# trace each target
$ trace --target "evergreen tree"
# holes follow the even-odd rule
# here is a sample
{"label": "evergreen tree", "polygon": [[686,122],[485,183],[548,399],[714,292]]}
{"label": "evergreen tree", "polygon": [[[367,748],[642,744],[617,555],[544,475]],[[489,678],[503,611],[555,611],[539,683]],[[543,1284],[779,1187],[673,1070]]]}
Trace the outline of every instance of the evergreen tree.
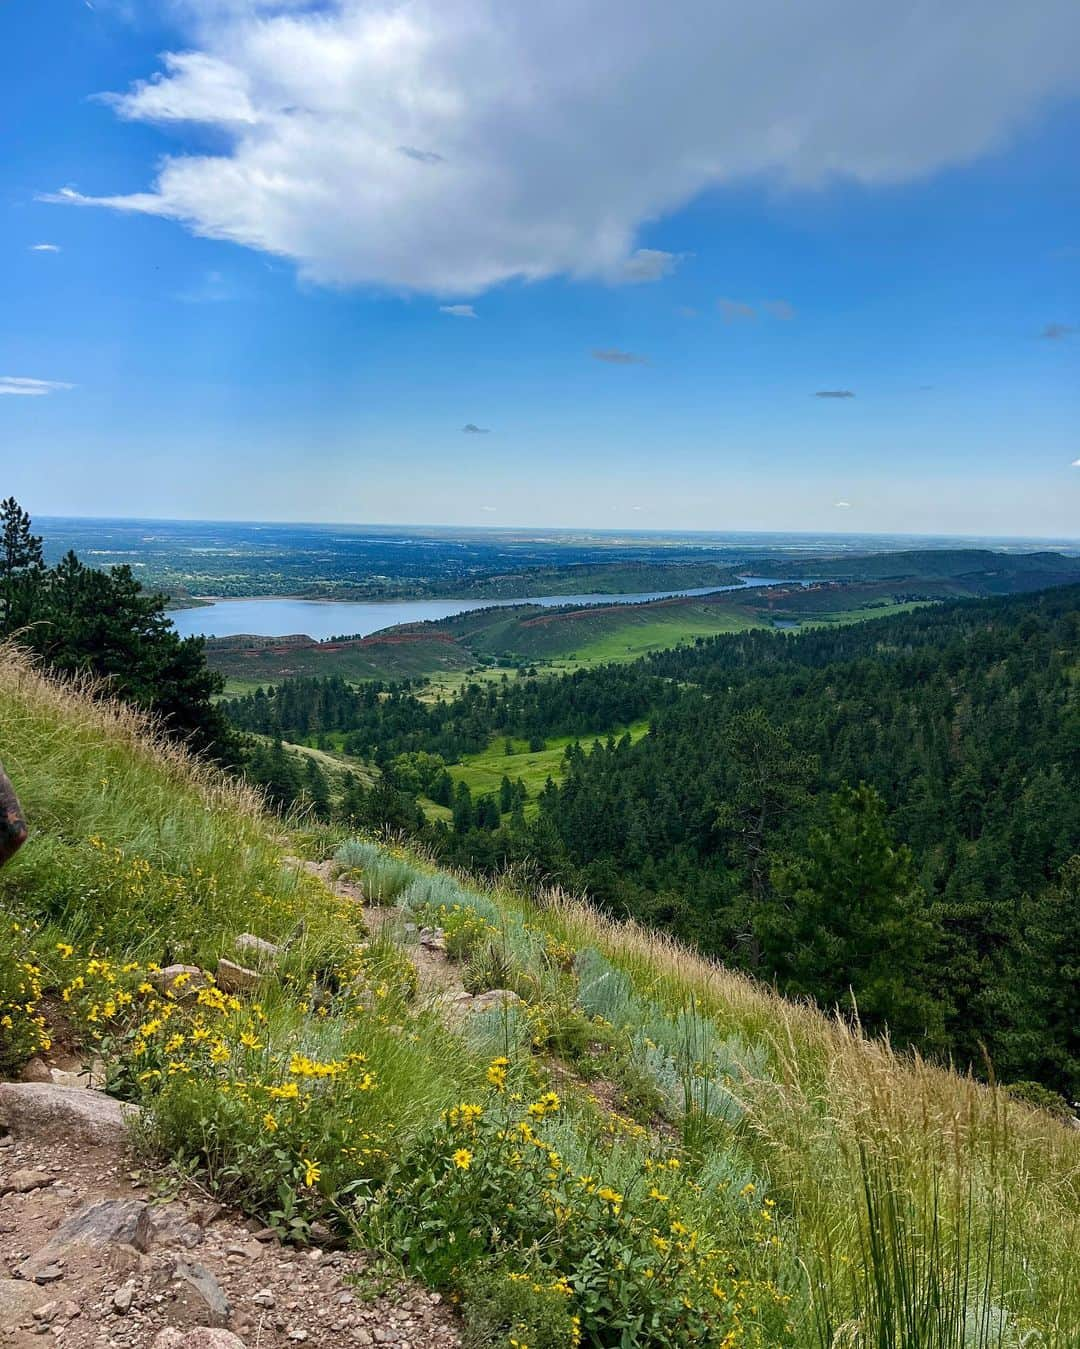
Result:
{"label": "evergreen tree", "polygon": [[303,775],[303,792],[314,814],[320,820],[330,819],[330,795],[326,776],[317,760],[309,756],[305,756]]}
{"label": "evergreen tree", "polygon": [[365,793],[355,774],[347,771],[343,780],[343,790],[338,812],[339,819],[347,825],[356,826],[362,823],[366,818],[366,810]]}
{"label": "evergreen tree", "polygon": [[772,864],[771,838],[787,814],[808,801],[807,786],[815,766],[811,756],[796,752],[787,734],[772,724],[763,710],[758,707],[734,717],[726,736],[726,747],[735,771],[735,784],[728,798],[716,811],[716,825],[728,836],[733,856],[741,866],[745,882],[744,909],[739,936],[746,946],[750,968],[759,968],[761,952],[757,932],[759,915],[764,911],[769,889],[769,877]]}
{"label": "evergreen tree", "polygon": [[805,859],[773,867],[773,900],[757,915],[764,957],[788,994],[812,996],[825,1005],[856,1012],[865,1026],[876,1031],[888,1027],[897,1041],[933,1044],[942,1041],[942,1009],[925,990],[927,969],[939,935],[925,895],[915,878],[911,850],[893,843],[886,826],[884,801],[872,787],[862,784],[856,788],[844,786],[830,798],[827,826],[810,832]]}
{"label": "evergreen tree", "polygon": [[34,620],[43,576],[45,571],[42,549],[42,539],[32,533],[30,517],[12,496],[0,502],[0,637],[9,635]]}

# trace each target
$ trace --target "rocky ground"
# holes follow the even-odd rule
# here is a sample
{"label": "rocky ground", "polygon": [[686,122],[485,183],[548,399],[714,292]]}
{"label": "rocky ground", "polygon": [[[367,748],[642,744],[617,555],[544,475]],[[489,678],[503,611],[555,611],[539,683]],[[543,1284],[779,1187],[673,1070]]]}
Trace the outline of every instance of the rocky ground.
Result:
{"label": "rocky ground", "polygon": [[394,1349],[450,1349],[460,1343],[453,1314],[438,1296],[408,1283],[380,1292],[365,1253],[282,1247],[270,1232],[190,1188],[167,1200],[154,1197],[145,1164],[127,1152],[122,1108],[96,1091],[44,1083],[0,1084],[0,1116],[9,1131],[0,1136],[0,1344],[6,1349],[27,1349],[48,1340],[80,1349],[280,1349],[295,1345],[384,1345]]}

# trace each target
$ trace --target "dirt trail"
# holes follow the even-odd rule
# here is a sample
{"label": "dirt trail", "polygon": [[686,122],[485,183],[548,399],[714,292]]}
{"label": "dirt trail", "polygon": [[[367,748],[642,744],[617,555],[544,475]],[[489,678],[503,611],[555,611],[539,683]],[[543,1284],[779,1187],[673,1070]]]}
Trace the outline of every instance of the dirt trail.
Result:
{"label": "dirt trail", "polygon": [[[296,1345],[386,1346],[391,1349],[454,1349],[460,1345],[454,1316],[437,1295],[406,1283],[376,1297],[369,1257],[363,1252],[281,1247],[271,1230],[221,1205],[195,1185],[165,1191],[168,1180],[130,1152],[115,1104],[92,1089],[34,1084],[8,1085],[0,1110],[13,1129],[0,1137],[0,1347],[30,1349],[47,1337],[77,1349],[163,1349],[190,1344],[205,1349],[283,1349]],[[89,1142],[64,1115],[72,1096],[105,1115],[97,1142]],[[63,1093],[27,1111],[18,1093]]]}

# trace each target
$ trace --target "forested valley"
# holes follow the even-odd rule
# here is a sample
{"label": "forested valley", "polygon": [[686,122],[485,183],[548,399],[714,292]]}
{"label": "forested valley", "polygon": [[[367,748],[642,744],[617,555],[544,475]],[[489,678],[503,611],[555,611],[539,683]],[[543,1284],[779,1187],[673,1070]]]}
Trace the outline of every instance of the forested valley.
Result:
{"label": "forested valley", "polygon": [[[523,677],[467,687],[451,699],[427,701],[409,688],[351,687],[339,680],[297,680],[233,701],[227,709],[237,727],[272,737],[254,750],[253,774],[284,802],[306,793],[318,810],[364,824],[410,831],[447,861],[487,872],[515,864],[590,896],[595,904],[671,931],[723,959],[922,1049],[1008,1080],[1033,1079],[1071,1098],[1080,1093],[1080,860],[1080,586],[1017,597],[954,603],[840,628],[791,635],[754,631],[706,640],[637,661],[556,678]],[[564,752],[562,767],[530,801],[508,776],[499,792],[475,796],[447,770],[461,757],[507,738],[540,746],[553,737],[579,737]],[[301,770],[273,739],[326,743],[331,732],[343,754],[375,766],[370,786],[348,772],[335,802],[318,767]],[[594,733],[649,718],[646,736]],[[429,819],[415,798],[449,807],[451,819]]]}

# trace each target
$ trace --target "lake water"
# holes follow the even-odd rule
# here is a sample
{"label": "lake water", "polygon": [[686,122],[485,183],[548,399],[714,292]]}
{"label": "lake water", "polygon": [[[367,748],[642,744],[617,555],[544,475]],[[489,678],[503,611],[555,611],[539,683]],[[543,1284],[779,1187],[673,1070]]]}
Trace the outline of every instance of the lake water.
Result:
{"label": "lake water", "polygon": [[591,594],[564,596],[545,596],[498,600],[435,599],[370,602],[321,601],[275,598],[257,598],[218,601],[209,606],[171,612],[170,616],[180,636],[198,635],[216,637],[240,635],[273,636],[305,634],[319,641],[338,635],[366,635],[401,624],[435,620],[482,608],[505,607],[527,603],[547,607],[644,602],[676,595],[698,595],[765,585],[786,584],[771,578],[747,577],[741,585],[620,595]]}

